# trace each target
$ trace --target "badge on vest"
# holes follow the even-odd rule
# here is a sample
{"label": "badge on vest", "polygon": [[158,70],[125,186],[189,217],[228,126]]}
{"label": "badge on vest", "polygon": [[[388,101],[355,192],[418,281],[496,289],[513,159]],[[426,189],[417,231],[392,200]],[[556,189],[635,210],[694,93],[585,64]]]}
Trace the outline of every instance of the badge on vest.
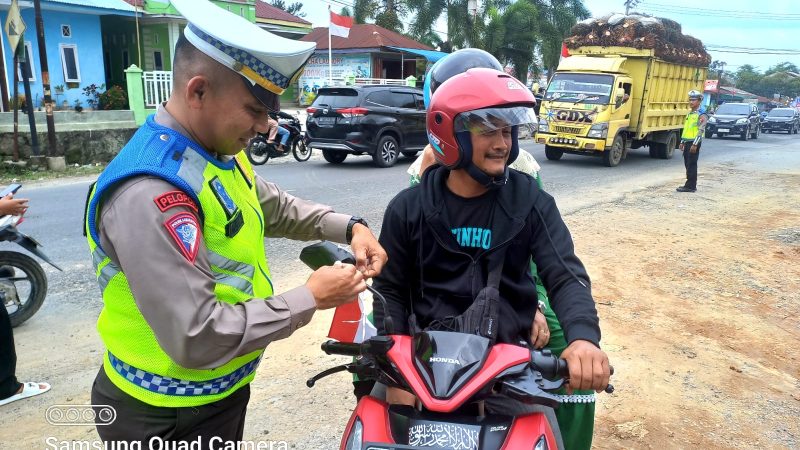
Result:
{"label": "badge on vest", "polygon": [[240,231],[244,224],[243,216],[241,211],[227,192],[223,184],[218,177],[214,177],[209,183],[210,188],[214,191],[215,196],[225,212],[228,222],[226,225],[226,236],[230,238],[234,236]]}
{"label": "badge on vest", "polygon": [[168,219],[164,224],[177,244],[180,251],[190,262],[194,263],[198,252],[198,241],[199,227],[196,218],[191,214],[183,212],[175,215]]}
{"label": "badge on vest", "polygon": [[183,192],[178,190],[171,191],[166,192],[155,198],[154,200],[159,209],[163,212],[173,207],[182,206],[188,207],[196,212],[199,211],[193,199]]}

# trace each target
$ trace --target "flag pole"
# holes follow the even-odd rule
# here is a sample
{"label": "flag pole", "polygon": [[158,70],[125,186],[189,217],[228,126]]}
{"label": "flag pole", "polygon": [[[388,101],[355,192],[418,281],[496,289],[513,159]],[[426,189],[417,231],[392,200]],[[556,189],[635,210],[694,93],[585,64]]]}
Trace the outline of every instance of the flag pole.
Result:
{"label": "flag pole", "polygon": [[332,77],[332,47],[331,28],[332,24],[331,15],[331,8],[329,3],[328,7],[329,11],[329,19],[328,36],[329,52],[328,50],[329,56],[329,86],[333,86]]}

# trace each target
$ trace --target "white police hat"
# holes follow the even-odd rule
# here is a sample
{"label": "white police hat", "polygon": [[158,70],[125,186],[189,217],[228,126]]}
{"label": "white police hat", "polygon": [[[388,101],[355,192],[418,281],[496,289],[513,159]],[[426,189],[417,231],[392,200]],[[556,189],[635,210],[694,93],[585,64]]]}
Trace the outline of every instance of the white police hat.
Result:
{"label": "white police hat", "polygon": [[219,7],[206,0],[171,0],[172,4],[189,22],[183,33],[188,41],[201,51],[221,64],[237,72],[246,80],[246,84],[255,97],[272,110],[279,110],[279,95],[299,77],[306,63],[315,50],[316,44],[288,39],[272,34],[243,18]]}

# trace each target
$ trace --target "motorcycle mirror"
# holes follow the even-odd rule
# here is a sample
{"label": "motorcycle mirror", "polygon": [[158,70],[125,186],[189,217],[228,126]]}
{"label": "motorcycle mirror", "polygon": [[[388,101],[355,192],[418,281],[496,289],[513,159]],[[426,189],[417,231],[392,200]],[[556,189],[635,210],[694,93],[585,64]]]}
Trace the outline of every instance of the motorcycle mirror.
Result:
{"label": "motorcycle mirror", "polygon": [[[313,270],[316,270],[323,266],[332,265],[339,260],[343,263],[355,265],[356,261],[354,256],[347,250],[329,241],[323,241],[305,247],[301,250],[300,257],[301,261]],[[384,297],[376,290],[367,284],[367,289],[378,299],[382,306],[384,313],[384,328],[387,334],[394,334],[394,330],[392,318],[388,315],[388,306]]]}

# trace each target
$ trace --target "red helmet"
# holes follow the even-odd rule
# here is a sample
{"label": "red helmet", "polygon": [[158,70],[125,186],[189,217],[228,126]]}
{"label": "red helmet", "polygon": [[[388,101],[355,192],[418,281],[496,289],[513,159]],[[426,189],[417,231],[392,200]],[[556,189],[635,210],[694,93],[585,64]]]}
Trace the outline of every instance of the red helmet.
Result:
{"label": "red helmet", "polygon": [[484,68],[474,68],[453,77],[442,83],[433,95],[427,113],[427,128],[429,141],[434,149],[434,155],[438,163],[450,169],[464,168],[472,163],[472,148],[469,136],[470,131],[478,130],[483,131],[511,126],[513,139],[508,164],[516,158],[519,152],[517,137],[518,125],[538,123],[532,108],[536,102],[532,93],[518,80],[502,71]]}

